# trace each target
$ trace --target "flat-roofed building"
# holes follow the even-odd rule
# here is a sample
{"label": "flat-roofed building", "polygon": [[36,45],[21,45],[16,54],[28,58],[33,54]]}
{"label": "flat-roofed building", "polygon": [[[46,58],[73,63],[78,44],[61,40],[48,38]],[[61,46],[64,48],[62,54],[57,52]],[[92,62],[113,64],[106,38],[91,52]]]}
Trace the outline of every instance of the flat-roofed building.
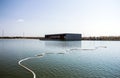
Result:
{"label": "flat-roofed building", "polygon": [[82,35],[80,34],[68,33],[64,33],[62,34],[51,34],[45,35],[45,39],[52,40],[67,40],[65,41],[69,40],[67,41],[71,40],[72,41],[81,40]]}

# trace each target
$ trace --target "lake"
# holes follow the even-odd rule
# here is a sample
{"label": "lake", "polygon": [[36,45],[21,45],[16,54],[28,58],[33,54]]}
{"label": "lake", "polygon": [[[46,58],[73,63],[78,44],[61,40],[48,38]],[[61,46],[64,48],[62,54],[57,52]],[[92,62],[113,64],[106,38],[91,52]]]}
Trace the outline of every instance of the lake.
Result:
{"label": "lake", "polygon": [[[46,41],[31,39],[1,39],[0,42],[0,78],[33,78],[33,74],[18,64],[19,61],[26,58],[31,57],[36,57],[24,61],[20,63],[22,64],[33,71],[36,75],[36,78],[120,78],[120,41]],[[44,54],[45,55],[40,55],[40,54]]]}

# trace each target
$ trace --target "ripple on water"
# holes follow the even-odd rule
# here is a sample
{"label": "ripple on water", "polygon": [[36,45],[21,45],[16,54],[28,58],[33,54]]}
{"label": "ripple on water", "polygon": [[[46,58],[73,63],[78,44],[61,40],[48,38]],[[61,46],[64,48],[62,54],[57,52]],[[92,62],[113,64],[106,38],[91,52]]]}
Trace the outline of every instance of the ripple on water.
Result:
{"label": "ripple on water", "polygon": [[[113,75],[113,71],[111,74],[111,69],[109,72],[110,67],[109,69],[106,69],[105,64],[103,68],[102,66],[104,65],[100,64],[99,63],[99,62],[93,63],[97,60],[95,59],[91,61],[90,59],[93,59],[93,56],[92,58],[90,57],[89,57],[86,59],[90,58],[89,61],[87,60],[88,61],[81,60],[86,58],[83,56],[82,55],[82,59],[81,56],[79,60],[77,56],[77,59],[75,55],[70,56],[72,55],[70,54],[68,55],[66,54],[62,52],[51,53],[47,52],[49,53],[40,54],[36,56],[45,56],[44,59],[43,57],[41,61],[41,58],[33,59],[31,59],[35,61],[34,62],[36,61],[36,63],[32,63],[32,61],[30,65],[33,65],[34,70],[35,70],[38,77],[49,78],[53,77],[56,78],[62,77],[63,78],[78,78],[82,77],[80,78],[84,77],[82,78],[91,77],[98,77],[102,78],[107,77],[117,77],[114,73]],[[63,56],[60,54],[65,54],[64,56]],[[88,49],[86,50],[90,50],[92,49]],[[32,64],[36,64],[36,65],[34,65]],[[71,49],[74,50],[76,49]],[[96,64],[98,63],[98,65]],[[36,66],[37,64],[37,67]],[[104,74],[105,73],[107,74]]]}

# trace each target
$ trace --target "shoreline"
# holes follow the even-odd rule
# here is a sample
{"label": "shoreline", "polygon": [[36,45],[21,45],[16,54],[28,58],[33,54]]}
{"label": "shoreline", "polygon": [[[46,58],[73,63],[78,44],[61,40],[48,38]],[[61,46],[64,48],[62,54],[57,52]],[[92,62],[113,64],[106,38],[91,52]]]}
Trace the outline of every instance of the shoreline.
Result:
{"label": "shoreline", "polygon": [[[82,37],[82,39],[81,40],[87,41],[85,40],[92,41],[120,41],[120,36],[102,36],[98,37]],[[5,37],[0,37],[0,39],[33,39],[46,40],[50,40],[45,38],[46,37],[28,37],[14,36],[15,37],[3,36]],[[54,40],[53,39],[53,41],[54,41]]]}
{"label": "shoreline", "polygon": [[43,39],[45,37],[25,37],[17,36],[13,37],[5,36],[4,37],[0,37],[0,39]]}

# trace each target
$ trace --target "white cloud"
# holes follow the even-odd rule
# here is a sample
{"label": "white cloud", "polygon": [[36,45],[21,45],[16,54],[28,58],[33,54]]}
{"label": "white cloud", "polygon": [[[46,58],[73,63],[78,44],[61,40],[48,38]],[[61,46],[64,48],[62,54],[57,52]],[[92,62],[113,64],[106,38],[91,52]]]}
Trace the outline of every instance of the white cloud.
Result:
{"label": "white cloud", "polygon": [[17,19],[17,22],[24,22],[24,19]]}

